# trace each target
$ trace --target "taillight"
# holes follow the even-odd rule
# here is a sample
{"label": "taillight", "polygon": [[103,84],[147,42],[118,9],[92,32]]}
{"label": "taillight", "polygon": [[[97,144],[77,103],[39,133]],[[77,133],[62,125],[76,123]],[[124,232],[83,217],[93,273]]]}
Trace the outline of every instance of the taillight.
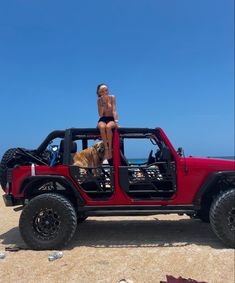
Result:
{"label": "taillight", "polygon": [[11,187],[13,186],[11,186],[13,179],[13,169],[8,169],[7,172],[7,180],[6,189],[6,193],[10,193],[11,191]]}

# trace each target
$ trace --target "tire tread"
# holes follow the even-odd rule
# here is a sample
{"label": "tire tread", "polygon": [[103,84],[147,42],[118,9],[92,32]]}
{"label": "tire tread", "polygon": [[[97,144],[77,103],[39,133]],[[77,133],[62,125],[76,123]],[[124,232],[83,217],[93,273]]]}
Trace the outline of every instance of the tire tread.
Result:
{"label": "tire tread", "polygon": [[[52,193],[47,193],[39,195],[38,196],[32,199],[29,203],[24,209],[21,215],[19,225],[20,230],[22,237],[27,244],[32,248],[36,250],[54,249],[58,249],[63,247],[67,245],[73,237],[76,230],[77,224],[77,216],[74,208],[71,202],[63,196],[58,194]],[[56,201],[62,203],[66,208],[66,214],[70,216],[69,217],[70,227],[72,227],[71,232],[66,240],[58,244],[53,245],[49,248],[48,245],[44,245],[43,243],[39,243],[28,237],[27,232],[27,218],[29,211],[30,213],[31,207],[37,202],[41,202],[39,201],[45,200],[46,197],[52,201]]]}
{"label": "tire tread", "polygon": [[213,231],[220,240],[227,246],[233,248],[235,248],[235,239],[230,239],[226,234],[224,231],[223,226],[222,228],[221,223],[218,223],[218,215],[221,215],[223,212],[223,208],[222,204],[226,202],[227,200],[231,198],[231,194],[234,200],[235,198],[235,189],[230,189],[230,190],[223,192],[220,193],[217,197],[212,204],[210,211],[210,220],[211,226]]}

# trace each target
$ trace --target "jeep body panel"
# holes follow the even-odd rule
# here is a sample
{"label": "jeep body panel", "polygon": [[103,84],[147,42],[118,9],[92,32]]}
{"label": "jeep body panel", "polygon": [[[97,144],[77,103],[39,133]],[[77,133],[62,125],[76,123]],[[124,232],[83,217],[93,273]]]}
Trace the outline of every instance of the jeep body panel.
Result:
{"label": "jeep body panel", "polygon": [[178,172],[177,176],[178,182],[178,195],[184,195],[184,199],[185,203],[192,203],[194,198],[196,194],[200,189],[203,184],[209,176],[213,173],[223,171],[235,171],[235,162],[230,160],[217,159],[207,158],[199,158],[189,157],[187,158],[181,157],[179,161]]}

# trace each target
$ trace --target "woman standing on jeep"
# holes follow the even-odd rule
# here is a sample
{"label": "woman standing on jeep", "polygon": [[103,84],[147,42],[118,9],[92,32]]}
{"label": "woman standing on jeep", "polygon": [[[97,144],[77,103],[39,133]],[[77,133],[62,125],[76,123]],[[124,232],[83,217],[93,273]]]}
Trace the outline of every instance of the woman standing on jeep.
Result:
{"label": "woman standing on jeep", "polygon": [[97,91],[96,91],[98,98],[97,103],[98,107],[98,111],[100,118],[97,127],[100,131],[101,136],[104,143],[105,149],[105,158],[107,159],[111,159],[112,157],[112,141],[113,137],[112,130],[113,128],[118,127],[118,115],[116,109],[116,99],[114,95],[109,95],[109,93],[108,86],[104,84],[99,84],[97,87]]}

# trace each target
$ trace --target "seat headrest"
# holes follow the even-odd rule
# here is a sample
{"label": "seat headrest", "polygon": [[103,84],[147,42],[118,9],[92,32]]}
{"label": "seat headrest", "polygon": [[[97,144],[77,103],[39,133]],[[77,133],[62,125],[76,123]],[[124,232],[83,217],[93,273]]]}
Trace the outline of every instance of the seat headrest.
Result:
{"label": "seat headrest", "polygon": [[71,153],[76,153],[77,151],[77,143],[73,141],[72,144],[71,149]]}
{"label": "seat headrest", "polygon": [[[71,153],[73,153],[77,152],[77,146],[76,142],[73,141],[71,145]],[[63,152],[64,152],[64,140],[61,140],[60,145],[60,150],[58,151]]]}
{"label": "seat headrest", "polygon": [[167,147],[163,147],[161,151],[162,151],[162,157],[163,161],[170,161],[171,159],[171,153],[169,148]]}

